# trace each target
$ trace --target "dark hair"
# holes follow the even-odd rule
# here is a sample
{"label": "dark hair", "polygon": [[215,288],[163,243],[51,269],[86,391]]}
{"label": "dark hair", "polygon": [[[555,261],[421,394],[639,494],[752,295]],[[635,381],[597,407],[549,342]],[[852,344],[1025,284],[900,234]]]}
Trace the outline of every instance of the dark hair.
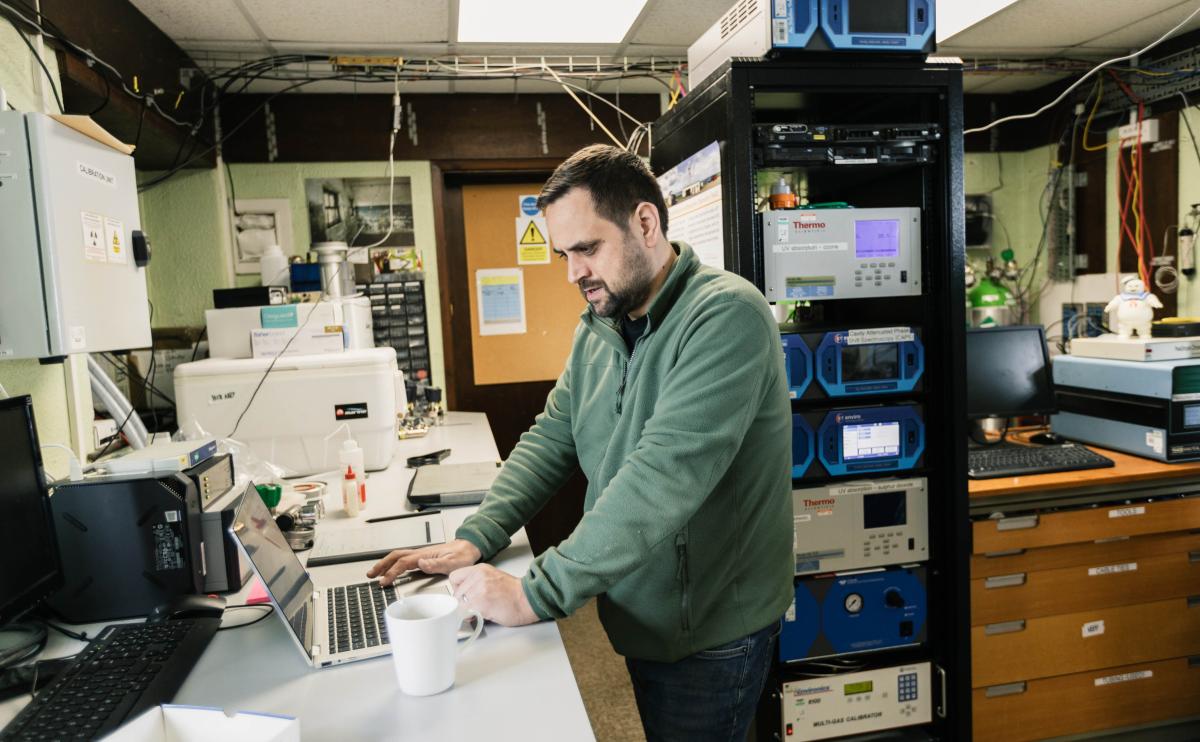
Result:
{"label": "dark hair", "polygon": [[579,186],[588,190],[598,214],[622,228],[627,230],[629,217],[639,203],[648,201],[657,209],[663,234],[667,234],[668,224],[667,208],[657,181],[645,163],[637,156],[611,145],[596,144],[580,149],[558,166],[543,187],[537,201],[538,208],[542,210]]}

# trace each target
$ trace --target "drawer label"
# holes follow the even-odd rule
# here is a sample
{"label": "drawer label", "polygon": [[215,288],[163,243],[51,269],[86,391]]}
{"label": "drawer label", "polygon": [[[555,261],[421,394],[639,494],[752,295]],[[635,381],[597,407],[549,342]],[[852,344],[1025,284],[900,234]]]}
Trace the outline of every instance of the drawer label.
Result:
{"label": "drawer label", "polygon": [[1097,687],[1138,680],[1152,678],[1154,672],[1150,670],[1140,671],[1096,678],[1093,683]]}
{"label": "drawer label", "polygon": [[1103,635],[1105,631],[1105,624],[1103,619],[1091,622],[1085,623],[1082,627],[1081,633],[1083,638],[1086,638]]}
{"label": "drawer label", "polygon": [[1132,507],[1120,508],[1110,510],[1108,514],[1109,518],[1119,518],[1124,517],[1144,515],[1146,511],[1145,506],[1136,506]]}
{"label": "drawer label", "polygon": [[1137,562],[1131,562],[1129,563],[1119,564],[1090,568],[1088,570],[1088,576],[1096,576],[1132,572],[1137,570]]}

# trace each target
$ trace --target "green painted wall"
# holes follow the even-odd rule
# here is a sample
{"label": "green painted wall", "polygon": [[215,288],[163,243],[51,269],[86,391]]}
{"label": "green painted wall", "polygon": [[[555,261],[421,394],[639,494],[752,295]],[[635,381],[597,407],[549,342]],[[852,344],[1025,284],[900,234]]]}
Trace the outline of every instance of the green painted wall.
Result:
{"label": "green painted wall", "polygon": [[[10,396],[29,394],[33,397],[39,437],[43,444],[54,443],[70,446],[70,407],[69,394],[73,394],[83,408],[90,410],[91,395],[84,375],[81,385],[77,375],[68,374],[68,364],[42,366],[35,360],[0,361],[0,383]],[[0,86],[6,91],[9,103],[19,111],[43,111],[38,86],[47,84],[42,71],[11,25],[0,23]],[[59,449],[45,449],[44,454],[47,469],[54,478],[67,474],[66,455]],[[57,85],[57,71],[54,54],[50,52],[45,58]],[[58,112],[52,101],[44,111]],[[48,99],[53,100],[47,88]],[[4,250],[13,247],[5,244]]]}
{"label": "green painted wall", "polygon": [[[142,218],[154,246],[154,256],[149,272],[150,296],[155,305],[154,326],[203,325],[203,311],[212,307],[211,290],[218,287],[258,285],[258,275],[233,277],[226,180],[222,168],[182,173],[142,195]],[[292,203],[292,229],[295,252],[304,253],[311,243],[304,187],[307,178],[344,177],[387,177],[387,162],[247,164],[230,166],[237,200],[286,198]],[[395,162],[395,176],[411,179],[416,247],[422,251],[426,275],[426,298],[433,383],[444,388],[445,380],[430,165],[423,161]]]}

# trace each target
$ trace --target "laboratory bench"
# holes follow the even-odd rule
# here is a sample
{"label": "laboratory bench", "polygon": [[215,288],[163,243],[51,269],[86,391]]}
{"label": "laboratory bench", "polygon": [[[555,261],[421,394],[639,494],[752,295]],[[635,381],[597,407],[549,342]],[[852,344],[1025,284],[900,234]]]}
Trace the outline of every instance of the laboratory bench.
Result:
{"label": "laboratory bench", "polygon": [[[1115,462],[1113,468],[970,481],[969,490],[972,535],[971,564],[971,621],[973,726],[975,742],[1014,742],[1091,735],[1124,728],[1138,740],[1180,739],[1175,721],[1200,734],[1188,720],[1200,714],[1200,462],[1168,464],[1091,446]],[[1018,431],[1015,436],[1019,441],[1035,431]]]}
{"label": "laboratory bench", "polygon": [[[552,620],[514,629],[487,623],[480,638],[460,655],[454,687],[430,697],[408,697],[399,692],[390,655],[318,670],[309,667],[292,635],[276,616],[249,626],[218,632],[175,697],[173,703],[280,714],[299,718],[303,740],[448,740],[591,741],[595,739],[557,626]],[[328,515],[317,525],[319,530],[362,526],[362,520],[409,510],[405,496],[413,471],[403,464],[408,457],[450,447],[447,463],[500,460],[485,414],[451,412],[424,437],[399,441],[391,467],[368,475],[368,507],[356,519],[343,516],[339,491],[331,487],[325,496]],[[512,574],[523,575],[534,556],[522,528],[491,564]],[[309,572],[316,587],[348,580],[365,580],[370,561],[318,567]],[[448,539],[475,507],[441,509],[444,530]],[[53,633],[43,658],[69,655],[83,645]],[[7,723],[28,701],[28,695],[0,704],[0,727]],[[228,598],[230,606],[245,602],[250,587]],[[235,623],[246,622],[245,611],[233,614]]]}

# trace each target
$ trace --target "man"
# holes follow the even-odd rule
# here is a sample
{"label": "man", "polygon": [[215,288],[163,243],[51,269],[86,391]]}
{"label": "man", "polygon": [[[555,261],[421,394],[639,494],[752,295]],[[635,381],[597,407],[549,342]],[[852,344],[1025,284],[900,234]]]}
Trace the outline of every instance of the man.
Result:
{"label": "man", "polygon": [[[743,740],[771,662],[780,619],[792,598],[791,418],[777,327],[762,295],[740,277],[701,265],[689,246],[666,241],[667,212],[656,180],[638,157],[609,146],[591,146],[574,154],[549,178],[539,197],[554,249],[587,302],[567,364],[533,427],[522,436],[480,507],[448,544],[393,552],[367,573],[387,583],[409,569],[449,574],[457,596],[490,620],[509,626],[565,617],[596,595],[601,620],[617,652],[625,656],[648,739]],[[583,517],[569,538],[539,555],[520,580],[486,564],[562,485],[577,464],[589,479]]]}

